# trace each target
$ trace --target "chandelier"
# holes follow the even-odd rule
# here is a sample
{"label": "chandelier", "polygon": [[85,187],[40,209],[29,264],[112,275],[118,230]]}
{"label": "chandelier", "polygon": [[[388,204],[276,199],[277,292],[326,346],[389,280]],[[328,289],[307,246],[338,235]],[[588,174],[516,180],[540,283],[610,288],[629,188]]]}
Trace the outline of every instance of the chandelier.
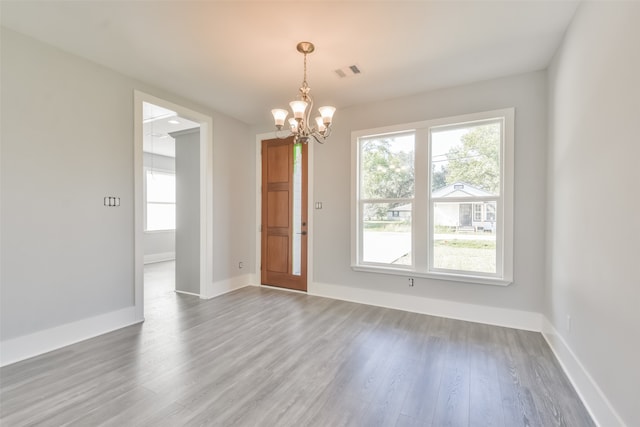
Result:
{"label": "chandelier", "polygon": [[297,98],[289,104],[294,116],[288,120],[289,128],[286,135],[280,137],[280,133],[283,129],[288,111],[283,109],[274,109],[271,111],[274,119],[278,137],[283,139],[292,136],[294,137],[294,143],[307,143],[312,136],[318,143],[324,143],[326,139],[331,133],[331,128],[332,118],[336,107],[328,106],[319,107],[320,116],[315,118],[315,125],[310,125],[310,117],[313,106],[313,101],[309,93],[311,88],[307,84],[307,55],[313,52],[315,48],[313,44],[309,42],[301,42],[297,44],[297,50],[304,55],[304,71],[302,84],[299,90],[300,93]]}

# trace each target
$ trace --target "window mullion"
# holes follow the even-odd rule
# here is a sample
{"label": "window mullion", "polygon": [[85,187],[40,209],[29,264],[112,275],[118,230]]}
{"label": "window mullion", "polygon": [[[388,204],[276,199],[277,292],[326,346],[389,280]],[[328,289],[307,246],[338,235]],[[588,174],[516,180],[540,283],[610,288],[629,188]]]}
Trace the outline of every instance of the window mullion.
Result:
{"label": "window mullion", "polygon": [[414,200],[414,198],[381,198],[377,199],[360,199],[361,204],[362,203],[412,203]]}
{"label": "window mullion", "polygon": [[166,205],[176,205],[176,202],[170,202],[160,201],[148,200],[147,203],[149,204]]}
{"label": "window mullion", "polygon": [[430,182],[428,144],[428,129],[419,129],[416,131],[415,150],[415,200],[413,210],[413,227],[412,231],[413,247],[413,261],[416,271],[421,271],[426,272],[428,269],[428,264],[429,226],[429,220],[428,195],[430,192]]}
{"label": "window mullion", "polygon": [[444,202],[474,203],[483,202],[489,202],[498,200],[502,197],[498,195],[492,195],[490,196],[475,196],[453,197],[432,197],[431,201],[435,203]]}

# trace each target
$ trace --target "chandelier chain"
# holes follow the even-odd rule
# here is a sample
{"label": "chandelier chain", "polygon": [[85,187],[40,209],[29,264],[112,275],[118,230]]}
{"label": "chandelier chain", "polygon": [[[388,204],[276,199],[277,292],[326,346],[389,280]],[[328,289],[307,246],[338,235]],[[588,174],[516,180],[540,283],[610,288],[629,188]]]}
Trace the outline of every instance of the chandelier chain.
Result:
{"label": "chandelier chain", "polygon": [[306,87],[308,86],[307,79],[307,55],[305,52],[304,57],[304,67],[303,82],[303,86]]}

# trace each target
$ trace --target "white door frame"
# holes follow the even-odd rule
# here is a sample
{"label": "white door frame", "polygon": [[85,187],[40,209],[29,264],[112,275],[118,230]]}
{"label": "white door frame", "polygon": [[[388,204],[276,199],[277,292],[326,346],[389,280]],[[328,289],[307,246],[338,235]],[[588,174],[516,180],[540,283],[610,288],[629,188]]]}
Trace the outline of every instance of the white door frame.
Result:
{"label": "white door frame", "polygon": [[209,298],[210,291],[213,275],[213,237],[212,233],[213,223],[213,187],[212,183],[213,171],[212,153],[213,149],[213,121],[211,117],[134,89],[134,209],[135,227],[134,250],[135,275],[134,282],[134,303],[137,320],[144,320],[144,265],[143,184],[143,102],[151,103],[176,112],[179,116],[200,124],[200,273],[200,298]]}
{"label": "white door frame", "polygon": [[[256,166],[256,238],[255,242],[256,252],[256,273],[254,277],[253,282],[259,286],[261,285],[261,234],[262,211],[261,207],[262,199],[262,141],[268,139],[274,139],[278,137],[275,132],[256,134],[256,158],[255,162]],[[308,225],[307,246],[307,294],[312,294],[315,290],[313,279],[313,239],[314,235],[313,230],[314,225],[313,218],[314,211],[313,176],[313,161],[314,145],[310,141],[307,152],[307,221]],[[278,288],[286,291],[290,291],[285,288]],[[293,292],[299,291],[289,290]]]}

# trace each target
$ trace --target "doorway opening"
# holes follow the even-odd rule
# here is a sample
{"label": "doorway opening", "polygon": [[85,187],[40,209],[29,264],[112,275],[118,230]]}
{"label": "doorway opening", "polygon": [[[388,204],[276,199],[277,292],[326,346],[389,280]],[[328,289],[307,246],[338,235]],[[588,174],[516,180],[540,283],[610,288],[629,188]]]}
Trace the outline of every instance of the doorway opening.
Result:
{"label": "doorway opening", "polygon": [[178,115],[175,111],[147,102],[143,102],[143,211],[144,233],[143,241],[144,249],[144,289],[145,301],[164,296],[168,293],[175,292],[199,295],[198,268],[199,235],[197,214],[199,202],[198,192],[199,140],[200,124]]}
{"label": "doorway opening", "polygon": [[212,122],[211,118],[183,107],[135,90],[134,98],[135,108],[135,146],[134,155],[135,197],[135,304],[137,317],[143,320],[145,299],[156,298],[170,292],[179,292],[207,298],[207,283],[211,283],[211,260],[211,189],[212,163],[210,157],[212,145]]}

